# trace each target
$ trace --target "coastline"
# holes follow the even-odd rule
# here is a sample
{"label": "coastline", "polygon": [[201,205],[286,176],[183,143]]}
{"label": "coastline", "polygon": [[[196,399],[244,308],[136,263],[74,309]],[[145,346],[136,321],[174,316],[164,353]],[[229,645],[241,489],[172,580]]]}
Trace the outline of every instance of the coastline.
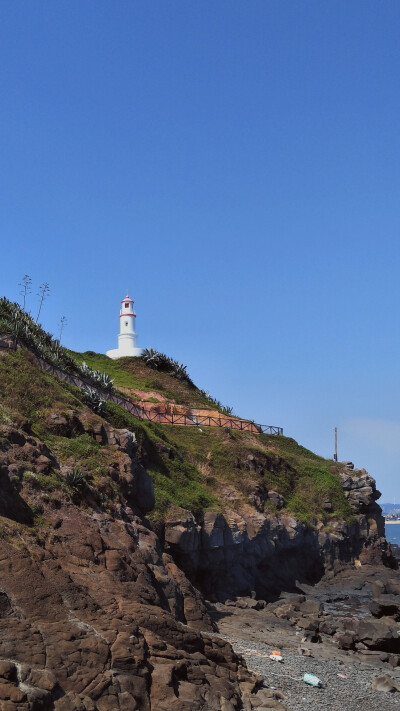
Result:
{"label": "coastline", "polygon": [[[375,566],[366,564],[359,568],[348,566],[331,579],[325,578],[313,586],[300,586],[297,593],[282,593],[278,600],[257,609],[249,598],[239,598],[222,603],[212,603],[212,617],[218,628],[217,636],[231,643],[235,651],[246,659],[248,668],[263,678],[265,691],[269,694],[265,707],[279,710],[281,703],[287,711],[375,711],[379,709],[386,711],[400,711],[399,694],[380,691],[377,680],[387,677],[389,685],[400,686],[400,668],[392,664],[399,653],[385,651],[383,637],[391,629],[393,649],[400,649],[397,634],[397,626],[393,617],[389,616],[380,619],[371,614],[370,606],[375,600],[375,585],[382,591],[388,585],[399,586],[399,573],[380,565]],[[367,645],[357,642],[353,630],[360,629],[363,635],[364,625],[372,634]],[[304,673],[311,673],[322,681],[322,687],[317,689],[304,683]],[[270,659],[271,650],[280,650],[285,663],[278,664]]]}
{"label": "coastline", "polygon": [[400,519],[392,520],[386,520],[385,518],[385,525],[388,524],[400,524]]}

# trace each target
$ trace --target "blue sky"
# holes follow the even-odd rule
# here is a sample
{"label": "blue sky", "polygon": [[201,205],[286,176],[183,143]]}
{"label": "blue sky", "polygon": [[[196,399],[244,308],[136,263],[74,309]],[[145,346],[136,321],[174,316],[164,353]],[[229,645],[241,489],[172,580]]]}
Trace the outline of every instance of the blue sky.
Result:
{"label": "blue sky", "polygon": [[384,500],[400,499],[399,331],[398,326],[399,283],[400,91],[399,2],[359,0],[286,0],[178,0],[37,0],[4,0],[0,5],[0,177],[1,293],[18,300],[18,281],[28,272],[35,286],[27,307],[37,309],[36,288],[45,280],[52,287],[40,321],[55,334],[61,314],[68,318],[64,341],[71,349],[104,351],[117,346],[118,308],[127,288],[135,300],[140,345],[155,347],[184,362],[195,381],[242,416],[284,427],[284,432],[325,457],[333,454],[333,427],[339,427],[339,456],[367,468],[376,478]]}

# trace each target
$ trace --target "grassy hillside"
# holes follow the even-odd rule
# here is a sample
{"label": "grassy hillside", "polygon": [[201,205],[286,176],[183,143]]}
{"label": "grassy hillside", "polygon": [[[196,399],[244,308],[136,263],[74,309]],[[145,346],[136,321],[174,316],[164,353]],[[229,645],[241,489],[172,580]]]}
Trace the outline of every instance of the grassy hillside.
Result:
{"label": "grassy hillside", "polygon": [[[91,368],[105,372],[112,377],[116,388],[127,388],[138,389],[149,392],[157,392],[169,401],[184,405],[210,408],[211,404],[201,393],[197,388],[179,380],[168,373],[157,371],[149,367],[139,358],[132,358],[128,357],[113,360],[102,354],[98,354],[91,351],[80,353],[68,351],[77,362],[85,361]],[[151,402],[151,394],[148,398]]]}
{"label": "grassy hillside", "polygon": [[[350,519],[350,511],[339,481],[339,465],[316,455],[300,446],[292,439],[281,436],[256,435],[249,432],[233,431],[227,428],[185,427],[158,424],[137,420],[116,405],[108,403],[104,419],[119,429],[125,427],[135,432],[139,445],[139,455],[154,481],[156,496],[156,506],[150,517],[159,521],[166,517],[171,507],[179,506],[199,514],[204,509],[244,511],[254,507],[254,494],[264,500],[262,507],[267,512],[278,511],[265,494],[272,489],[284,497],[283,510],[311,523],[317,517],[326,523],[337,517]],[[115,484],[109,474],[116,453],[93,440],[88,433],[76,432],[66,436],[57,435],[49,425],[49,416],[57,413],[71,417],[71,413],[87,422],[101,419],[88,409],[82,392],[42,372],[32,355],[26,351],[20,350],[16,352],[3,352],[0,356],[0,423],[17,425],[27,419],[31,421],[32,433],[46,443],[61,463],[71,470],[75,467],[88,472],[95,501],[111,507],[116,498]],[[178,402],[189,405],[204,404],[204,399],[197,389],[179,381],[170,375],[152,370],[140,360],[126,358],[114,362],[105,356],[89,352],[73,356],[86,362],[93,368],[105,371],[114,378],[116,386],[156,391]],[[55,489],[63,486],[62,478],[55,472],[48,481],[48,488]],[[331,501],[333,513],[324,512],[325,501]]]}

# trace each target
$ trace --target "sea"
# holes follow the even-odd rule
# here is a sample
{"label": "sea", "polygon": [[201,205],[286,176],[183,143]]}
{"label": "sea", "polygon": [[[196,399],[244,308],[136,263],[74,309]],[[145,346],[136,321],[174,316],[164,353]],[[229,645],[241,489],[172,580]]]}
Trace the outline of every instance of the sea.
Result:
{"label": "sea", "polygon": [[396,544],[400,546],[400,523],[390,523],[392,524],[387,523],[385,526],[385,535],[387,540],[391,543]]}

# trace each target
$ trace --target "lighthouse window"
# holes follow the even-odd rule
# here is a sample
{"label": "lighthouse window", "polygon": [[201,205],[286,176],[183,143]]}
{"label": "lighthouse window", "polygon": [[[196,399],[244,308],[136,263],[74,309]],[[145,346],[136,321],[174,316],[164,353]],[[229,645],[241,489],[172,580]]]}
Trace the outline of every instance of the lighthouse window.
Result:
{"label": "lighthouse window", "polygon": [[128,308],[129,307],[129,303],[125,303],[125,308]]}
{"label": "lighthouse window", "polygon": [[126,326],[128,326],[128,322],[126,320],[125,325]]}

